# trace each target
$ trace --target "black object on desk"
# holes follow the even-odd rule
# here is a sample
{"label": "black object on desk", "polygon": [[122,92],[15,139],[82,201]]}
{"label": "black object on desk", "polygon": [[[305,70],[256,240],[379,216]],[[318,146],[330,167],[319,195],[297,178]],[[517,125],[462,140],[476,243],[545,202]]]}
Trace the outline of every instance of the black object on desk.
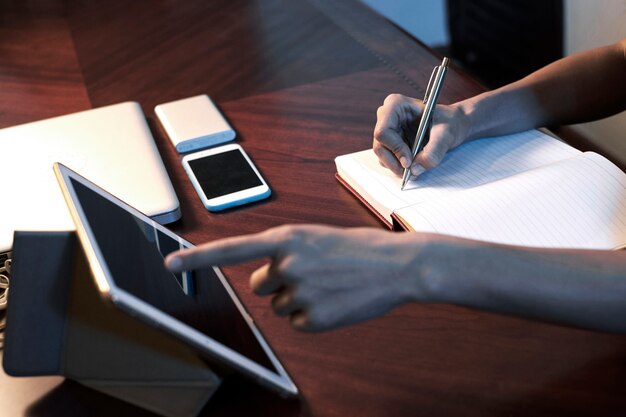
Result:
{"label": "black object on desk", "polygon": [[62,375],[102,392],[166,416],[179,417],[197,415],[219,386],[221,379],[188,346],[105,304],[98,294],[82,250],[73,232],[16,232],[14,243],[13,274],[11,297],[7,313],[7,329],[3,365],[6,372],[14,376]]}

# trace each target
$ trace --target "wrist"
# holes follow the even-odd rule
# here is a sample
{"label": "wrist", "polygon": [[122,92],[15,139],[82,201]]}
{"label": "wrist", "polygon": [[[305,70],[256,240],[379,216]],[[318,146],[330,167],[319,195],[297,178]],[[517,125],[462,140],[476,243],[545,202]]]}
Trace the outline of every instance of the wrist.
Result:
{"label": "wrist", "polygon": [[543,125],[543,116],[536,110],[541,107],[537,105],[533,92],[519,87],[518,82],[495,90],[486,92],[454,104],[462,115],[466,126],[465,141],[486,137],[499,136],[526,130]]}
{"label": "wrist", "polygon": [[414,239],[413,248],[415,255],[409,275],[411,288],[410,299],[415,302],[447,302],[450,298],[450,289],[455,287],[451,281],[455,279],[454,264],[451,260],[456,258],[462,249],[459,244],[462,240],[442,235],[426,233],[408,233]]}
{"label": "wrist", "polygon": [[484,102],[488,100],[489,93],[485,93],[472,97],[454,104],[456,108],[458,116],[461,120],[464,142],[472,140],[483,136],[483,133],[489,129],[488,122],[484,116],[485,111],[481,111]]}

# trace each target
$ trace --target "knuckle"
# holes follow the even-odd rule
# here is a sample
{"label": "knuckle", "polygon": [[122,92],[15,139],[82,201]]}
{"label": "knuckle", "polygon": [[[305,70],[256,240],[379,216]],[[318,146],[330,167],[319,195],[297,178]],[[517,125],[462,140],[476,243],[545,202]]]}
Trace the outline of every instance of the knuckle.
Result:
{"label": "knuckle", "polygon": [[376,124],[374,128],[373,135],[375,141],[379,139],[384,132],[385,128],[380,122]]}
{"label": "knuckle", "polygon": [[374,142],[373,149],[374,152],[379,158],[384,156],[385,149],[384,148],[379,142]]}
{"label": "knuckle", "polygon": [[384,105],[390,105],[392,106],[398,104],[398,103],[403,101],[405,97],[401,94],[397,93],[392,93],[387,96],[384,100]]}
{"label": "knuckle", "polygon": [[441,160],[440,156],[435,152],[431,152],[424,154],[422,157],[422,164],[425,168],[429,169],[433,168],[438,165]]}
{"label": "knuckle", "polygon": [[277,315],[281,316],[286,315],[286,310],[290,302],[290,298],[288,293],[282,292],[272,298],[271,302],[271,306],[273,310]]}
{"label": "knuckle", "polygon": [[280,274],[284,277],[284,281],[293,282],[299,277],[300,273],[299,262],[292,256],[288,256],[282,260],[280,264],[279,269]]}
{"label": "knuckle", "polygon": [[307,312],[303,312],[296,314],[290,316],[290,320],[291,324],[295,329],[306,332],[310,332],[316,330],[310,319],[310,313],[308,310]]}
{"label": "knuckle", "polygon": [[386,123],[378,122],[380,123],[377,123],[374,129],[373,135],[375,142],[385,142],[385,137],[386,139],[388,127],[384,124]]}
{"label": "knuckle", "polygon": [[400,153],[402,148],[403,143],[401,143],[398,141],[394,141],[388,144],[388,149],[396,155]]}
{"label": "knuckle", "polygon": [[398,153],[402,149],[403,143],[397,138],[395,138],[390,135],[385,135],[383,130],[379,133],[375,133],[375,137],[373,145],[373,150],[376,155],[380,157],[385,156],[386,152],[390,151],[394,153]]}
{"label": "knuckle", "polygon": [[305,330],[310,331],[319,331],[329,327],[327,322],[326,315],[322,309],[318,308],[312,308],[307,311],[307,321]]}
{"label": "knuckle", "polygon": [[281,294],[278,294],[271,298],[271,306],[275,313],[277,313],[279,312],[281,303],[282,303],[281,298]]}

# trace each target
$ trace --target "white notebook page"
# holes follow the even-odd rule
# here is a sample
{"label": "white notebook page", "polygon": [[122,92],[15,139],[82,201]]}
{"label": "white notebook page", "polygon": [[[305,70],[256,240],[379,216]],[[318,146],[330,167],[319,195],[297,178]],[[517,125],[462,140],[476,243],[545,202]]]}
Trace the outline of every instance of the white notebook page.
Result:
{"label": "white notebook page", "polygon": [[613,249],[626,243],[626,174],[602,156],[589,152],[581,155],[498,181],[398,210],[396,214],[418,231],[428,231],[493,242],[526,246],[604,249]]}
{"label": "white notebook page", "polygon": [[400,188],[401,179],[385,168],[381,167],[372,149],[337,157],[335,161],[339,175],[345,180],[376,209],[390,221],[392,212],[400,208],[441,197],[450,193],[474,187],[577,155],[581,152],[537,130],[530,131],[499,137],[471,141],[450,152],[438,167],[422,174],[414,181],[409,182],[403,192]]}

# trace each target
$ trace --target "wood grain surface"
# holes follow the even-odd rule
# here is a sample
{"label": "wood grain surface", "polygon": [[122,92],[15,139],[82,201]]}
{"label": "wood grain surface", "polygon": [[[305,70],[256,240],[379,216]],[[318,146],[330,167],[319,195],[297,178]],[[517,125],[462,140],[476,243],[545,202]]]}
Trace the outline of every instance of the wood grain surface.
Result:
{"label": "wood grain surface", "polygon": [[[438,55],[356,1],[290,0],[85,1],[77,0],[64,2],[0,3],[0,127],[129,100],[141,103],[181,203],[183,219],[170,227],[194,243],[261,230],[286,223],[321,223],[345,227],[382,225],[335,180],[334,156],[370,147],[376,109],[391,91],[420,97]],[[255,297],[248,290],[247,277],[262,261],[224,268],[226,275],[303,394],[298,401],[286,401],[241,378],[229,378],[204,410],[203,415],[308,416],[501,415],[621,415],[626,413],[626,337],[495,315],[447,305],[407,305],[369,322],[323,334],[307,334],[294,331],[285,320],[272,315],[268,299]],[[210,94],[238,133],[237,141],[245,148],[274,190],[270,200],[217,214],[205,211],[180,164],[180,158],[164,135],[152,111],[156,104],[197,94]],[[0,373],[0,401],[4,415],[57,416],[152,415],[61,378],[12,378]],[[456,67],[451,68],[440,101],[448,104],[482,91],[482,87]]]}

